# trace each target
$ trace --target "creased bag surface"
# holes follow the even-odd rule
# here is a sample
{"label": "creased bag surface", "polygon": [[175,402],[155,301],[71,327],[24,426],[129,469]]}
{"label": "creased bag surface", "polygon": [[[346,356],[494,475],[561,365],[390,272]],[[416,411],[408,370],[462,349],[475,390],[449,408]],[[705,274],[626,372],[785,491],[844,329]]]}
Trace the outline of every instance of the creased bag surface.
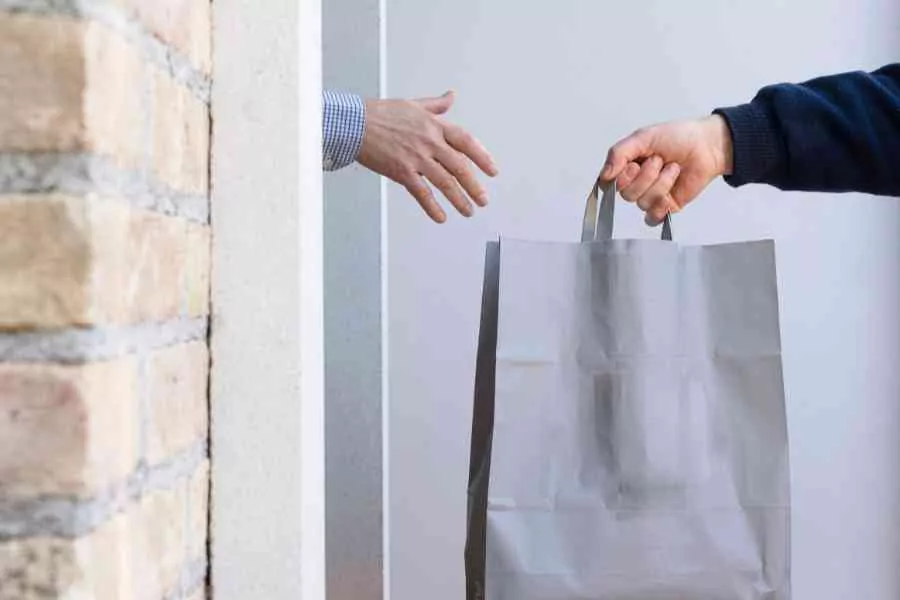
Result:
{"label": "creased bag surface", "polygon": [[[590,202],[583,244],[566,244],[503,240],[487,247],[472,443],[466,571],[468,600],[790,600],[790,507],[788,450],[778,317],[774,243],[767,241],[695,247],[680,246],[670,241],[594,240]],[[600,237],[611,237],[613,189],[600,206]]]}

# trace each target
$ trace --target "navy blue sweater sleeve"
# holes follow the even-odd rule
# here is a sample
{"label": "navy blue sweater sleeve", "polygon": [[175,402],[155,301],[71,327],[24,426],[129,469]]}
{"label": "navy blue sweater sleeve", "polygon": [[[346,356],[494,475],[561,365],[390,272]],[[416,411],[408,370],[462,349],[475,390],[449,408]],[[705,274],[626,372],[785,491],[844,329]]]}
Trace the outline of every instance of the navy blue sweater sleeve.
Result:
{"label": "navy blue sweater sleeve", "polygon": [[837,192],[856,191],[882,195],[900,195],[900,64],[892,64],[872,73],[855,72],[823,77],[800,84],[780,84],[763,88],[750,103],[714,111],[724,117],[732,133],[734,154],[734,172],[725,180],[734,187],[750,183],[766,183],[785,190],[826,191]]}

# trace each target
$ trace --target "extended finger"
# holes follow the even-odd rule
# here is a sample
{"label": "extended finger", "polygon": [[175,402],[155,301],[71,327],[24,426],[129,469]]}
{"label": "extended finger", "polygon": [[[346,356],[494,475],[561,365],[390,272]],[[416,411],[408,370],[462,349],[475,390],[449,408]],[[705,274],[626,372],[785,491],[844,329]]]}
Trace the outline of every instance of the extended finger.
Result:
{"label": "extended finger", "polygon": [[488,201],[487,192],[475,175],[467,159],[459,152],[449,147],[437,155],[438,162],[446,168],[456,179],[468,195],[477,205],[482,207],[487,205]]}
{"label": "extended finger", "polygon": [[461,214],[467,217],[471,217],[474,213],[474,209],[472,205],[466,198],[454,177],[439,163],[435,161],[431,161],[423,171],[423,175],[440,191]]}
{"label": "extended finger", "polygon": [[404,186],[407,190],[417,201],[428,216],[437,223],[444,223],[447,218],[446,214],[437,202],[431,189],[418,173],[408,177],[404,184]]}
{"label": "extended finger", "polygon": [[492,156],[476,138],[460,127],[452,124],[445,124],[444,133],[444,137],[451,147],[460,152],[471,160],[486,174],[494,178],[498,173],[498,169]]}

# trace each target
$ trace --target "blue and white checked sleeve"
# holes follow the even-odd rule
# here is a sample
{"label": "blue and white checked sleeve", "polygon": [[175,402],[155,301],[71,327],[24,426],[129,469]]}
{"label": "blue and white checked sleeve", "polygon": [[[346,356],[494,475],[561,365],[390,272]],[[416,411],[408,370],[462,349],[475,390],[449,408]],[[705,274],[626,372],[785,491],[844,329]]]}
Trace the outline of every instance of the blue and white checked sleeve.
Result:
{"label": "blue and white checked sleeve", "polygon": [[365,104],[362,98],[356,95],[323,90],[323,169],[327,171],[333,171],[344,167],[355,161],[363,140],[365,129]]}

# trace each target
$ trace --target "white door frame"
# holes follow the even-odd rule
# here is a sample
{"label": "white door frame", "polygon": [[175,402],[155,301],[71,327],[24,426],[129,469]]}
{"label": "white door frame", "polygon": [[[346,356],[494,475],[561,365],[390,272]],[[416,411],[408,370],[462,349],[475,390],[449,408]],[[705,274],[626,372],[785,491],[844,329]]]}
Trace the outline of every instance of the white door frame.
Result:
{"label": "white door frame", "polygon": [[215,1],[215,67],[212,99],[213,123],[212,190],[213,251],[213,288],[211,405],[213,481],[211,539],[212,583],[215,600],[325,600],[323,349],[323,227],[321,153],[321,0],[268,0],[264,3],[233,0]]}
{"label": "white door frame", "polygon": [[[356,164],[324,176],[325,315],[326,566],[327,600],[385,600],[388,595],[389,566],[387,508],[387,336],[385,180]],[[384,94],[385,78],[384,57],[385,0],[330,0],[322,7],[323,87],[376,98]]]}

